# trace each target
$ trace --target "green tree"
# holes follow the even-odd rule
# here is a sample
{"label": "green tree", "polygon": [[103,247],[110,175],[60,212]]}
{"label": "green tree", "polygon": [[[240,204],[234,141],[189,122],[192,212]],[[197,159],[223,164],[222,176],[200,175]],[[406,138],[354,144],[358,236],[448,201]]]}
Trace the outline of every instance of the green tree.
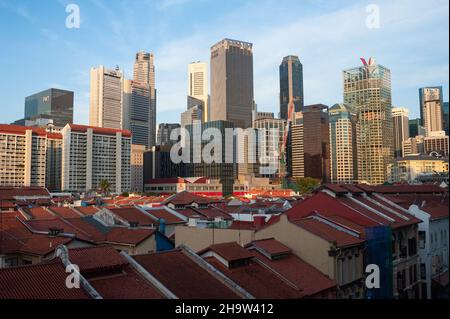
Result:
{"label": "green tree", "polygon": [[308,177],[303,177],[305,178],[297,178],[295,181],[297,185],[300,192],[300,193],[305,194],[307,194],[313,192],[316,188],[320,186],[320,180]]}
{"label": "green tree", "polygon": [[99,186],[99,187],[105,195],[109,194],[110,190],[110,185],[109,181],[105,180],[101,180]]}

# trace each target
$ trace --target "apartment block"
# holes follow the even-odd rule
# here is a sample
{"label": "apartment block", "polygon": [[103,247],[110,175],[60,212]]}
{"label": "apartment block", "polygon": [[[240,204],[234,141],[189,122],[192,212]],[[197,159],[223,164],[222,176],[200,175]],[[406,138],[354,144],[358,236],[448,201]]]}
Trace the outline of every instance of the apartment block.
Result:
{"label": "apartment block", "polygon": [[61,184],[60,176],[61,174],[61,156],[62,138],[61,134],[48,132],[44,128],[29,127],[13,125],[0,125],[0,186],[22,187],[23,186],[35,186],[46,187],[52,190],[60,190]]}
{"label": "apartment block", "polygon": [[68,124],[62,131],[63,140],[62,157],[62,190],[85,192],[91,190],[98,189],[101,181],[105,180],[109,182],[111,192],[118,193],[131,190],[131,133],[128,131],[80,125]]}

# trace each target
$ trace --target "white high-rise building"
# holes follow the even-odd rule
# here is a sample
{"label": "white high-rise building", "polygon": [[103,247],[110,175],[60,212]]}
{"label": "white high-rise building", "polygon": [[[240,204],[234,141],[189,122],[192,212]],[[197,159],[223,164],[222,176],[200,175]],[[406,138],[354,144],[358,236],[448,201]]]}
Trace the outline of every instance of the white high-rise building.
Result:
{"label": "white high-rise building", "polygon": [[33,186],[46,187],[50,190],[60,190],[61,184],[61,156],[62,138],[61,134],[49,132],[42,128],[0,124],[0,186],[13,187]]}
{"label": "white high-rise building", "polygon": [[443,130],[442,109],[443,104],[442,91],[442,87],[438,86],[439,87],[427,87],[419,89],[420,105],[420,109],[422,124],[425,128],[427,136],[431,135],[431,132],[437,132]]}
{"label": "white high-rise building", "polygon": [[109,182],[111,192],[116,193],[120,193],[131,190],[131,132],[124,130],[86,126],[82,125],[68,124],[62,130],[63,143],[62,148],[62,190],[75,191],[83,192],[99,188],[101,182],[105,180]]}
{"label": "white high-rise building", "polygon": [[194,62],[189,64],[188,69],[189,76],[188,99],[188,109],[196,104],[201,104],[203,116],[203,121],[205,122],[209,120],[209,98],[208,91],[207,64],[203,62]]}
{"label": "white high-rise building", "polygon": [[91,126],[118,129],[122,129],[124,124],[123,88],[124,77],[122,72],[117,68],[114,70],[108,69],[103,66],[99,66],[98,68],[91,68],[90,75],[90,118],[89,122]]}

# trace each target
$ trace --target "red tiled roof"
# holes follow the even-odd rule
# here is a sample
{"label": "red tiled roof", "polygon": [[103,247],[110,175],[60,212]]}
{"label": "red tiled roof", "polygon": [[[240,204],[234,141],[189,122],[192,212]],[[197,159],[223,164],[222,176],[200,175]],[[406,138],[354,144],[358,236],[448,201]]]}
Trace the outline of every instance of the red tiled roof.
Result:
{"label": "red tiled roof", "polygon": [[45,209],[41,207],[35,207],[33,208],[23,208],[24,211],[34,219],[47,219],[54,218],[54,215]]}
{"label": "red tiled roof", "polygon": [[196,208],[194,207],[191,209],[209,219],[212,219],[221,218],[225,220],[229,220],[234,219],[230,215],[217,208],[213,207],[203,208]]}
{"label": "red tiled roof", "polygon": [[31,130],[33,133],[33,135],[43,136],[43,137],[47,136],[48,138],[57,139],[62,139],[62,135],[58,133],[53,133],[47,132],[44,128],[25,126],[2,124],[0,124],[0,133],[12,134],[21,135],[25,135],[25,134],[27,130]]}
{"label": "red tiled roof", "polygon": [[256,298],[259,299],[296,299],[304,297],[304,293],[300,289],[296,289],[290,285],[277,274],[255,260],[250,260],[248,264],[231,269],[228,268],[214,257],[204,259],[208,262]]}
{"label": "red tiled roof", "polygon": [[306,218],[302,219],[291,221],[293,224],[306,230],[330,242],[335,243],[339,247],[341,247],[364,244],[364,240],[363,240],[331,226],[325,223],[313,218]]}
{"label": "red tiled roof", "polygon": [[77,248],[69,250],[69,258],[70,262],[77,265],[83,275],[90,272],[118,268],[122,268],[129,263],[111,246],[95,246],[93,247]]}
{"label": "red tiled roof", "polygon": [[15,208],[17,206],[10,201],[8,200],[0,200],[0,208],[4,208],[2,209],[9,208],[7,209],[11,208]]}
{"label": "red tiled roof", "polygon": [[291,251],[291,249],[280,242],[272,238],[268,239],[265,239],[253,241],[251,244],[255,247],[263,251],[267,254],[272,257],[275,257],[281,255],[289,254]]}
{"label": "red tiled roof", "polygon": [[70,289],[66,287],[66,282],[67,274],[61,261],[57,260],[49,263],[26,266],[11,268],[0,269],[0,299],[86,299],[90,296],[82,289]]}
{"label": "red tiled roof", "polygon": [[157,221],[155,220],[138,209],[134,207],[122,207],[120,208],[108,208],[109,210],[121,218],[122,218],[128,222],[136,222],[143,226],[157,224]]}
{"label": "red tiled roof", "polygon": [[370,227],[373,226],[379,226],[379,223],[357,212],[343,203],[348,199],[344,197],[337,199],[323,192],[319,192],[297,204],[291,209],[286,212],[287,215],[290,220],[294,220],[308,216],[312,213],[316,212],[324,216],[332,216],[337,215],[345,218],[359,225]]}
{"label": "red tiled roof", "polygon": [[87,216],[93,215],[99,211],[99,209],[97,207],[93,206],[81,206],[79,207],[74,207],[74,209],[75,209],[84,215]]}
{"label": "red tiled roof", "polygon": [[183,205],[189,205],[193,203],[204,204],[211,204],[217,202],[217,200],[213,200],[213,199],[198,195],[196,195],[187,191],[183,191],[183,192],[178,193],[171,196],[167,198],[164,202],[164,204]]}
{"label": "red tiled roof", "polygon": [[171,251],[134,256],[132,257],[143,267],[154,276],[166,287],[176,295],[179,299],[234,299],[239,298],[239,296],[206,270],[200,266],[179,249]]}
{"label": "red tiled roof", "polygon": [[257,230],[253,221],[242,221],[234,220],[230,227],[227,229],[232,229],[251,230]]}
{"label": "red tiled roof", "polygon": [[201,255],[207,251],[212,251],[217,254],[223,258],[228,262],[231,262],[246,259],[250,259],[254,256],[247,250],[235,242],[228,242],[230,243],[225,243],[212,245],[198,253]]}
{"label": "red tiled roof", "polygon": [[64,218],[78,218],[82,216],[81,213],[79,213],[68,207],[49,207],[49,209],[57,215]]}
{"label": "red tiled roof", "polygon": [[135,271],[131,266],[128,265],[123,268],[121,273],[108,277],[91,279],[90,283],[103,298],[108,299],[162,299],[164,298],[161,293]]}
{"label": "red tiled roof", "polygon": [[441,193],[445,193],[449,191],[434,184],[423,184],[421,185],[382,185],[372,186],[372,188],[375,192],[385,194],[402,194],[407,193],[411,194],[420,193],[424,194]]}
{"label": "red tiled roof", "polygon": [[0,187],[0,199],[15,199],[15,197],[38,197],[36,196],[50,198],[50,195],[47,189],[39,187],[22,187],[18,188],[10,187]]}
{"label": "red tiled roof", "polygon": [[86,132],[89,128],[93,130],[93,132],[97,134],[108,135],[115,135],[119,132],[122,133],[122,136],[127,137],[131,137],[131,132],[127,130],[123,130],[107,128],[103,128],[99,127],[89,126],[74,124],[68,124],[70,127],[72,131],[81,132]]}
{"label": "red tiled roof", "polygon": [[429,214],[430,214],[430,219],[433,220],[444,218],[448,218],[449,216],[449,207],[438,203],[432,202],[430,202],[419,208],[422,210]]}
{"label": "red tiled roof", "polygon": [[185,220],[184,220],[177,216],[171,213],[162,207],[161,209],[157,209],[147,210],[148,213],[157,218],[157,220],[162,219],[164,219],[165,223],[169,225],[172,224],[180,224],[185,223]]}
{"label": "red tiled roof", "polygon": [[292,283],[302,291],[302,293],[308,297],[313,297],[326,291],[336,287],[336,283],[327,276],[323,274],[314,267],[293,254],[289,254],[288,256],[278,259],[272,260],[267,258],[256,250],[254,253],[256,258],[274,270]]}

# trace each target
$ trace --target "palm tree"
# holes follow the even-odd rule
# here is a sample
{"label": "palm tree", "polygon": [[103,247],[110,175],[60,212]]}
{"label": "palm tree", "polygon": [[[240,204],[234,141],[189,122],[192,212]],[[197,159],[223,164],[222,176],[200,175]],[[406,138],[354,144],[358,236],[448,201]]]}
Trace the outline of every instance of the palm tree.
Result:
{"label": "palm tree", "polygon": [[110,190],[110,184],[108,180],[101,180],[99,186],[103,193],[105,195],[109,194]]}

